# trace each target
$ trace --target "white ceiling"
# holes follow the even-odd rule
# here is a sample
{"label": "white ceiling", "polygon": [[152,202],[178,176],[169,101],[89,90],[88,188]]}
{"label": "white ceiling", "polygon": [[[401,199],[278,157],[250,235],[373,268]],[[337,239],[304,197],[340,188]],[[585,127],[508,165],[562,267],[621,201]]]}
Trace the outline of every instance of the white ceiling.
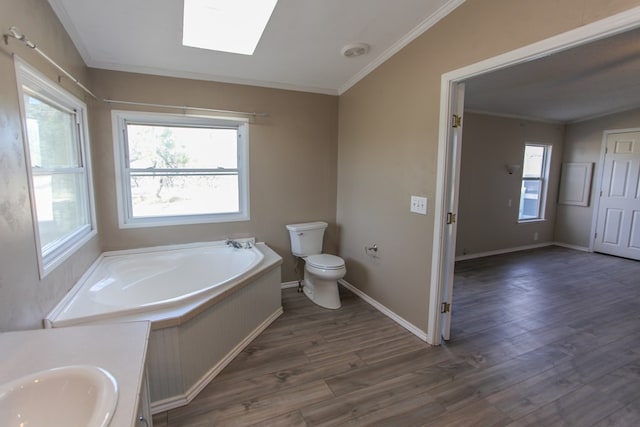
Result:
{"label": "white ceiling", "polygon": [[[237,55],[182,46],[182,0],[48,0],[73,40],[87,65],[91,67],[288,89],[336,95],[342,93],[461,4],[465,0],[280,0],[253,56]],[[640,29],[619,35],[467,80],[465,103],[466,109],[504,115],[567,123],[640,107]],[[345,59],[339,52],[345,45],[358,42],[370,43],[372,49],[366,56]]]}
{"label": "white ceiling", "polygon": [[[182,46],[182,0],[48,0],[89,67],[236,83],[331,94],[342,93],[464,1],[458,0],[279,0],[254,55],[248,56],[217,52]],[[367,43],[372,47],[367,55],[356,58],[345,58],[339,52],[344,45],[359,42]]]}
{"label": "white ceiling", "polygon": [[479,76],[466,81],[465,109],[511,116],[522,117],[567,123],[596,117],[640,107],[640,28],[539,59]]}

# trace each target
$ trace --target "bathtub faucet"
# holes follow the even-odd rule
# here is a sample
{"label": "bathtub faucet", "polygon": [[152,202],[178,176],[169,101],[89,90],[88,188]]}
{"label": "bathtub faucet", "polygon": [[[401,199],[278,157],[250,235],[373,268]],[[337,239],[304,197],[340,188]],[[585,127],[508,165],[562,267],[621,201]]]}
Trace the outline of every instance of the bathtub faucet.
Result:
{"label": "bathtub faucet", "polygon": [[228,239],[227,239],[225,243],[229,246],[232,246],[237,249],[241,249],[243,247],[242,244],[234,240]]}

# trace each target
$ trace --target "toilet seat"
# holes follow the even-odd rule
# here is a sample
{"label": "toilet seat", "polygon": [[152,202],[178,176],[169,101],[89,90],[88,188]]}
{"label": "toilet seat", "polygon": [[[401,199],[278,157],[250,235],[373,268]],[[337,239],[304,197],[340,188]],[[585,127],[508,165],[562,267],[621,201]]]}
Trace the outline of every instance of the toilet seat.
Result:
{"label": "toilet seat", "polygon": [[344,268],[345,264],[343,259],[334,255],[326,254],[317,254],[315,255],[311,255],[305,258],[305,261],[308,266],[313,267],[324,270],[339,270]]}

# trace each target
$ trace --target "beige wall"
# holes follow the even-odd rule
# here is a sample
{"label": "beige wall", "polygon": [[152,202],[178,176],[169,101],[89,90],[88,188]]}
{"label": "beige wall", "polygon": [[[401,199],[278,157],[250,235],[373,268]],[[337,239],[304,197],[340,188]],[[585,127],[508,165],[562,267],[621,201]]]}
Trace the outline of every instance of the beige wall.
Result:
{"label": "beige wall", "polygon": [[588,248],[590,243],[591,230],[593,218],[594,201],[598,191],[595,185],[597,178],[602,172],[600,160],[604,130],[640,128],[640,109],[636,109],[603,117],[596,119],[567,125],[563,162],[591,162],[595,164],[592,181],[593,183],[589,206],[585,207],[565,205],[559,205],[557,213],[555,239],[558,242],[582,248]]}
{"label": "beige wall", "polygon": [[[41,282],[38,277],[14,69],[11,53],[15,52],[56,81],[57,73],[30,51],[14,41],[0,46],[0,174],[2,185],[0,203],[0,331],[39,327],[42,316],[60,299],[101,250],[255,235],[285,256],[283,280],[295,280],[285,223],[321,219],[333,224],[327,236],[326,250],[338,248],[349,264],[347,280],[426,332],[433,225],[440,84],[440,74],[582,25],[640,4],[640,0],[543,0],[535,2],[515,2],[508,0],[469,0],[338,99],[326,96],[86,69],[69,38],[45,0],[0,0],[0,27],[4,30],[15,24],[53,58],[102,96],[136,101],[194,105],[214,108],[266,111],[271,117],[257,120],[251,127],[251,221],[244,223],[155,228],[148,230],[118,230],[116,223],[111,131],[108,107],[90,101],[89,110],[101,243],[96,239]],[[429,213],[426,217],[407,212],[411,193],[429,197]],[[376,260],[364,256],[364,245],[378,243],[380,258]],[[83,96],[63,78],[61,83],[79,96]]]}
{"label": "beige wall", "polygon": [[[103,98],[155,103],[163,103],[245,111],[265,111],[270,117],[255,119],[250,126],[250,196],[251,220],[247,222],[120,230],[117,225],[110,106],[94,100],[85,100],[88,104],[99,235],[44,280],[39,281],[24,155],[15,72],[11,54],[15,52],[55,81],[59,78],[55,70],[35,53],[14,40],[0,48],[0,118],[0,175],[3,184],[0,202],[0,331],[39,328],[43,317],[67,292],[101,251],[148,246],[251,236],[266,242],[284,258],[283,282],[298,279],[290,251],[285,224],[322,219],[331,224],[325,236],[325,250],[336,252],[339,231],[335,228],[337,148],[337,97],[271,89],[87,69],[65,31],[45,0],[0,0],[0,27],[4,31],[14,24],[51,57]],[[81,98],[85,95],[66,79],[62,79],[63,86]]]}
{"label": "beige wall", "polygon": [[[422,330],[427,331],[427,324],[434,224],[433,201],[436,190],[440,77],[444,73],[569,30],[640,4],[637,0],[600,1],[596,0],[544,0],[533,2],[502,0],[467,0],[464,4],[393,57],[340,97],[338,161],[338,185],[337,222],[341,230],[340,253],[347,260],[348,281]],[[409,213],[409,198],[411,194],[426,195],[430,201],[427,217]],[[380,258],[376,260],[366,257],[363,246],[374,242],[380,246]]]}
{"label": "beige wall", "polygon": [[[52,272],[43,280],[39,280],[33,224],[31,212],[15,71],[12,53],[16,53],[55,82],[58,78],[56,70],[20,42],[10,39],[8,45],[0,43],[0,125],[0,331],[39,328],[43,317],[70,288],[99,253],[98,239],[94,238],[78,253]],[[3,33],[15,25],[44,51],[81,80],[86,81],[86,69],[77,51],[45,0],[0,0],[0,28]],[[82,99],[82,95],[69,80],[62,78],[62,85]]]}
{"label": "beige wall", "polygon": [[[560,167],[561,163],[564,126],[516,119],[477,114],[467,112],[464,116],[464,124],[460,175],[458,221],[456,249],[456,255],[467,255],[519,247],[553,241]],[[549,173],[547,200],[544,221],[518,223],[519,202],[521,186],[522,168],[510,175],[507,171],[505,164],[522,164],[525,143],[538,143],[552,146]],[[535,240],[534,233],[539,234]]]}
{"label": "beige wall", "polygon": [[325,250],[335,252],[337,245],[335,222],[337,146],[337,97],[291,91],[91,69],[92,86],[100,98],[243,111],[267,112],[269,117],[252,119],[250,126],[250,221],[132,229],[119,229],[117,220],[111,113],[111,109],[125,109],[129,107],[94,102],[91,121],[93,141],[94,169],[99,179],[96,184],[98,219],[104,250],[111,250],[242,237],[254,237],[267,243],[284,258],[283,281],[297,280],[285,224],[323,219],[332,225],[325,236]]}

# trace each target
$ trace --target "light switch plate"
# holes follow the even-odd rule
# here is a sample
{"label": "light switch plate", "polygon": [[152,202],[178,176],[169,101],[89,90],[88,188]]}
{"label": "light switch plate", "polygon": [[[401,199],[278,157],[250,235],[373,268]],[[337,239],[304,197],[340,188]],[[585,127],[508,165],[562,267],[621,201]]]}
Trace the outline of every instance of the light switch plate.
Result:
{"label": "light switch plate", "polygon": [[411,212],[420,214],[425,215],[427,214],[427,198],[425,197],[415,196],[411,196],[411,203],[410,210]]}

